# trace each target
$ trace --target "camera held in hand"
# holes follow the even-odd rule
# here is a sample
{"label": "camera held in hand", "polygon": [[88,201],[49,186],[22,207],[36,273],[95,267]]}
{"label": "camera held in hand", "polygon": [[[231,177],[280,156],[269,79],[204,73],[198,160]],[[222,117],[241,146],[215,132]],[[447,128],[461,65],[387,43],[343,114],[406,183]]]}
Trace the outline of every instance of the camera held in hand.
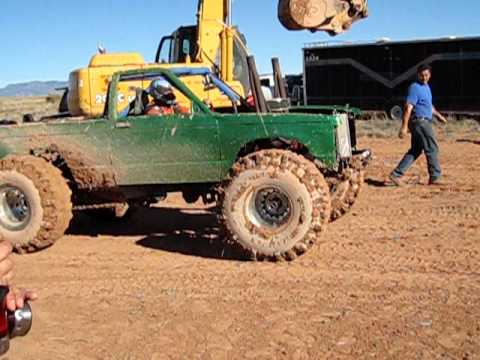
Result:
{"label": "camera held in hand", "polygon": [[28,302],[25,302],[24,307],[13,312],[8,310],[6,306],[6,297],[9,292],[9,288],[5,286],[0,286],[0,355],[4,354],[9,350],[10,344],[10,339],[20,336],[25,336],[30,331],[32,323],[32,313],[31,308]]}

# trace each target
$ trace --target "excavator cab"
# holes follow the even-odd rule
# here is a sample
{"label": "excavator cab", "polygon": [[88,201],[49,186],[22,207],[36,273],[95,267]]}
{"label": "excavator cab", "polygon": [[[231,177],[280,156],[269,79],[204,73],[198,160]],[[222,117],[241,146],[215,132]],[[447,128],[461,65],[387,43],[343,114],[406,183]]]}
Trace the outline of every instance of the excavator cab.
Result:
{"label": "excavator cab", "polygon": [[[156,53],[155,59],[155,63],[162,64],[188,64],[195,61],[201,57],[199,53],[198,40],[198,25],[193,25],[179,28],[169,36],[164,36],[161,40]],[[233,80],[241,83],[246,94],[249,89],[249,83],[247,59],[248,55],[245,36],[235,27],[234,29],[235,35],[233,39]],[[219,47],[215,57],[211,58],[204,52],[202,53],[203,63],[210,64],[216,74],[220,75],[222,48]]]}
{"label": "excavator cab", "polygon": [[165,63],[183,63],[187,62],[187,59],[194,59],[198,50],[196,43],[197,36],[197,26],[179,27],[171,36],[164,36],[161,40],[156,53],[155,62],[160,64]]}

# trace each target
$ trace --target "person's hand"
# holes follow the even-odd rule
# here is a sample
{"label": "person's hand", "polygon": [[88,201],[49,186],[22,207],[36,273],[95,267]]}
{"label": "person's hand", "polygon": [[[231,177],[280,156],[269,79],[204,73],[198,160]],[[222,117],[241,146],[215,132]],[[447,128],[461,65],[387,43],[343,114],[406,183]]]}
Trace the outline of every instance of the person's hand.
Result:
{"label": "person's hand", "polygon": [[444,116],[440,115],[438,116],[437,117],[437,118],[441,123],[446,124],[448,123],[448,121]]}
{"label": "person's hand", "polygon": [[8,286],[10,290],[6,297],[5,302],[7,309],[11,311],[21,308],[24,306],[25,301],[35,300],[39,297],[36,292],[13,286],[10,285],[14,275],[13,268],[13,262],[11,258],[12,250],[12,246],[10,242],[6,241],[0,241],[0,285]]}
{"label": "person's hand", "polygon": [[1,241],[0,244],[0,285],[8,286],[13,278],[13,262],[11,258],[12,250],[12,246],[10,242],[6,241]]}
{"label": "person's hand", "polygon": [[38,298],[38,294],[33,290],[27,290],[22,288],[18,288],[14,286],[11,286],[6,298],[6,305],[7,309],[13,312],[18,309],[23,308],[25,301],[33,301]]}
{"label": "person's hand", "polygon": [[408,128],[402,127],[399,132],[398,137],[401,139],[405,138],[407,136],[408,132]]}

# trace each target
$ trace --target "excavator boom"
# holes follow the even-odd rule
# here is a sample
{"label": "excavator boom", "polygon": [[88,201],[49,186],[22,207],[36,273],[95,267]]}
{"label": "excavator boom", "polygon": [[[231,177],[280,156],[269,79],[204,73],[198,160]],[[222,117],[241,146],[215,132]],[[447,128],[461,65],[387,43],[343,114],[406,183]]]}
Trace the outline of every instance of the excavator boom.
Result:
{"label": "excavator boom", "polygon": [[[325,31],[332,35],[337,35],[349,29],[353,22],[368,16],[367,0],[278,0],[278,17],[283,26],[289,30],[298,30]],[[198,49],[195,62],[213,61],[216,57],[220,48],[221,57],[220,66],[222,70],[222,78],[228,82],[233,80],[233,41],[236,31],[232,26],[232,0],[199,0],[197,18],[198,37],[197,41]]]}
{"label": "excavator boom", "polygon": [[278,7],[278,17],[283,26],[289,30],[301,30],[308,29],[312,31],[325,31],[332,35],[337,35],[349,29],[353,22],[368,16],[367,0],[279,0]]}
{"label": "excavator boom", "polygon": [[[302,30],[307,29],[313,31],[326,31],[332,35],[336,35],[348,30],[354,22],[368,16],[368,8],[367,4],[368,0],[278,0],[278,17],[283,26],[289,30]],[[221,21],[231,27],[231,0],[199,0],[199,23],[207,21]]]}

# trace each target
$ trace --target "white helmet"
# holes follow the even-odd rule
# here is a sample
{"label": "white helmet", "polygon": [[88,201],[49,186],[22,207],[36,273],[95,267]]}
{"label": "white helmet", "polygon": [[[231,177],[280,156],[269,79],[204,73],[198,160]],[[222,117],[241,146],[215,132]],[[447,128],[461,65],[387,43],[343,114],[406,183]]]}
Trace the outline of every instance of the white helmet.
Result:
{"label": "white helmet", "polygon": [[173,105],[175,102],[175,96],[172,88],[170,84],[166,81],[162,79],[158,79],[152,81],[149,87],[148,92],[155,100],[162,102],[168,105]]}

